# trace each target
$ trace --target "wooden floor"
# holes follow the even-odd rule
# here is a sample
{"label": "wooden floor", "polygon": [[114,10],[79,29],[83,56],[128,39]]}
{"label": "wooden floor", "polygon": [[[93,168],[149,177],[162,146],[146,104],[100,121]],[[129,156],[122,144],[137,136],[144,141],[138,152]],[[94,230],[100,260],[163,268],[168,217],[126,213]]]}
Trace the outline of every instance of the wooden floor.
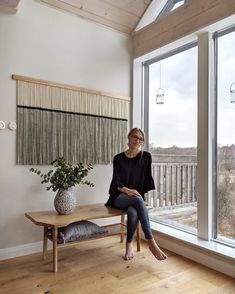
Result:
{"label": "wooden floor", "polygon": [[116,293],[120,294],[139,293],[152,293],[156,294],[165,293],[175,293],[186,294],[198,293],[202,294],[207,293],[235,293],[235,280],[218,272],[212,270],[187,259],[167,251],[169,256],[168,260],[160,262],[154,259],[143,241],[141,252],[135,253],[135,258],[131,261],[124,261],[122,258],[124,244],[119,242],[119,236],[113,236],[96,240],[84,241],[72,247],[62,248],[59,251],[59,273],[52,273],[52,254],[49,252],[47,261],[43,261],[39,253],[0,262],[0,293],[8,294],[31,294],[35,293],[48,294],[54,293],[73,294],[97,294]]}

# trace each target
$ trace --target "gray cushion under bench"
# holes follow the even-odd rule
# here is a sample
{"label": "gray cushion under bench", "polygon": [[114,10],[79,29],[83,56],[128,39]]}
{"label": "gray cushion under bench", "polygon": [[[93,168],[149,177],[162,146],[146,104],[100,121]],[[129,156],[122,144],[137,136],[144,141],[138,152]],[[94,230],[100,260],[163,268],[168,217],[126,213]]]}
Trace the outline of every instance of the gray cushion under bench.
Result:
{"label": "gray cushion under bench", "polygon": [[[83,240],[96,237],[100,237],[105,236],[108,232],[107,230],[99,226],[92,222],[86,220],[82,220],[82,221],[75,222],[65,227],[61,228],[58,229],[58,244],[62,244],[75,241]],[[51,240],[52,240],[52,229],[48,227],[47,233],[47,237]]]}

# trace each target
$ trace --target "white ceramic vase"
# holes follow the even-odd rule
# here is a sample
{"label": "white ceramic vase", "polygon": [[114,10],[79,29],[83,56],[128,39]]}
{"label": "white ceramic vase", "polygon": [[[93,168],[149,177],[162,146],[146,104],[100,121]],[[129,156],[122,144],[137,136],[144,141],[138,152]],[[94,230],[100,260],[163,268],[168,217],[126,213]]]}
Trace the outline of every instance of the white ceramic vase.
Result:
{"label": "white ceramic vase", "polygon": [[59,189],[55,197],[54,202],[54,206],[56,211],[60,214],[71,214],[74,210],[76,206],[76,199],[73,193],[72,189],[65,190],[61,189]]}

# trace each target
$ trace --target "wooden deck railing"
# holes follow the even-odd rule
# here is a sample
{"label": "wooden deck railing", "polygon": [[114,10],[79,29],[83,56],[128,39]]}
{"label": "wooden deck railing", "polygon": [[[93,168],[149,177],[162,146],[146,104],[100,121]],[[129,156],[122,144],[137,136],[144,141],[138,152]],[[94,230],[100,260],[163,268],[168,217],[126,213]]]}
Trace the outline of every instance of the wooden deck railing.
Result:
{"label": "wooden deck railing", "polygon": [[192,203],[197,201],[197,195],[196,191],[197,183],[197,163],[153,163],[152,166],[153,169],[152,172],[156,188],[157,189],[147,195],[147,200],[153,207],[157,207],[172,206],[181,204]]}

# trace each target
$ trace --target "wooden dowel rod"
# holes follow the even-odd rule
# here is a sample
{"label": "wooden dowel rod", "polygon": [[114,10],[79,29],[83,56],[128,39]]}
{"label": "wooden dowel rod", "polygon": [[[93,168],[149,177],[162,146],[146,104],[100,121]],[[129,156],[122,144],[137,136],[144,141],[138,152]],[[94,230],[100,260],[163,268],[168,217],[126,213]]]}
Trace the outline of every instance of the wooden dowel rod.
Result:
{"label": "wooden dowel rod", "polygon": [[22,81],[37,84],[45,85],[47,86],[60,88],[65,89],[93,94],[101,96],[106,96],[111,98],[124,100],[129,101],[131,100],[131,98],[126,96],[123,96],[112,93],[90,89],[85,88],[77,86],[58,83],[50,81],[42,80],[34,78],[13,74],[12,77],[13,80]]}

